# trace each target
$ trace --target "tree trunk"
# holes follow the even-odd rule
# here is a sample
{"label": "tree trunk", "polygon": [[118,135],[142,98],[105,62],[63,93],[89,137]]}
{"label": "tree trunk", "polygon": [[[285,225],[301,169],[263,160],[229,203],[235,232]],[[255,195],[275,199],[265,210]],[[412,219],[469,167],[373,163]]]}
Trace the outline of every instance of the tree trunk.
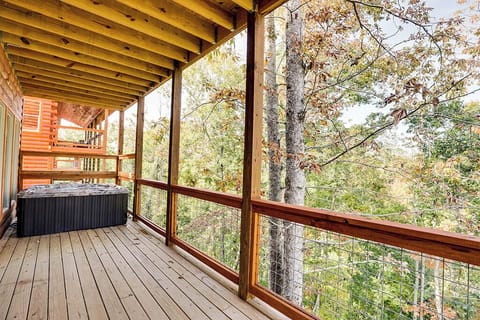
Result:
{"label": "tree trunk", "polygon": [[[285,201],[290,204],[304,205],[306,179],[304,171],[300,164],[305,151],[304,140],[305,111],[304,100],[304,82],[305,72],[302,57],[302,41],[303,19],[300,8],[301,0],[292,0],[288,2],[289,15],[287,18],[286,35],[286,150],[287,154],[286,165],[286,182]],[[284,222],[285,234],[285,255],[286,259],[285,270],[286,279],[284,296],[291,301],[302,306],[303,292],[303,226],[288,222]]]}
{"label": "tree trunk", "polygon": [[[266,117],[268,140],[269,172],[269,199],[275,201],[281,201],[281,159],[279,158],[280,138],[278,123],[278,96],[276,74],[276,37],[274,17],[267,19],[267,42],[268,58],[266,66],[265,78],[266,94],[265,92],[266,112]],[[281,295],[284,281],[283,230],[280,219],[269,217],[270,247],[270,290]]]}

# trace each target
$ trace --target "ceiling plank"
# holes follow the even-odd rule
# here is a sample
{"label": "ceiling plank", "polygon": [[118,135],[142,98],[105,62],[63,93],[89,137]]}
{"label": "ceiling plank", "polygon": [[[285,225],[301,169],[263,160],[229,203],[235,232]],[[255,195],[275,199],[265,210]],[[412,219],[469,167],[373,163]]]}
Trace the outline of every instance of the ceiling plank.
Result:
{"label": "ceiling plank", "polygon": [[253,11],[254,9],[254,0],[232,0],[232,2],[233,2],[242,8],[248,11]]}
{"label": "ceiling plank", "polygon": [[[137,70],[145,74],[145,78],[152,75],[166,75],[167,70],[159,66],[144,62],[140,60],[124,56],[118,53],[109,51],[104,49],[96,48],[87,44],[49,33],[35,28],[31,28],[14,22],[10,22],[5,19],[0,19],[0,29],[5,33],[18,36],[22,41],[23,44],[28,44],[28,40],[34,40],[49,45],[50,51],[57,47],[61,53],[64,50],[72,51],[71,55],[78,56],[84,55],[88,57],[104,60],[108,61],[112,66],[118,68],[114,70]],[[163,67],[173,68],[173,60],[165,58]],[[4,35],[3,41],[8,42]]]}
{"label": "ceiling plank", "polygon": [[150,83],[141,79],[127,75],[119,75],[117,72],[89,65],[78,63],[51,55],[48,55],[33,51],[9,46],[6,51],[9,55],[11,62],[16,63],[20,63],[26,65],[31,64],[35,66],[40,62],[46,63],[57,66],[74,70],[81,71],[101,76],[112,79],[119,80],[140,85],[141,86],[146,86]]}
{"label": "ceiling plank", "polygon": [[[186,32],[211,43],[216,43],[216,33],[215,26],[211,24],[207,21],[194,14],[189,12],[168,0],[142,0],[138,1],[126,0],[118,0],[116,1],[135,9]],[[84,3],[90,3],[90,1],[77,0],[62,0],[76,6],[81,5],[85,8]]]}
{"label": "ceiling plank", "polygon": [[[126,95],[136,97],[143,94],[143,92],[130,89],[124,88],[119,87],[82,78],[73,77],[69,75],[33,68],[29,68],[30,72],[24,71],[20,71],[17,67],[16,74],[19,79],[38,79],[38,80],[50,83],[59,83],[65,85],[81,88],[85,86],[92,89],[89,90],[97,90],[97,92],[109,92],[113,94],[121,96]],[[20,64],[16,66],[21,67]]]}
{"label": "ceiling plank", "polygon": [[[66,81],[60,81],[56,79],[45,77],[35,77],[23,76],[19,73],[17,73],[17,78],[21,83],[34,84],[38,84],[44,86],[50,85],[54,87],[59,86],[71,89],[83,90],[91,92],[95,92],[98,94],[103,94],[109,97],[114,97],[119,98],[124,100],[122,101],[130,101],[137,98],[133,95],[123,94],[102,88],[88,86],[77,83],[74,83]],[[21,74],[26,74],[25,72]]]}
{"label": "ceiling plank", "polygon": [[[156,37],[163,37],[164,33],[155,32],[155,37],[147,35],[142,32],[135,31],[118,24],[116,20],[110,21],[99,16],[90,14],[54,0],[4,0],[4,1],[27,10],[39,13],[43,15],[90,31],[122,42],[129,43],[155,53],[167,56],[165,49],[170,45]],[[193,52],[200,52],[200,41],[194,37],[187,38],[182,35],[183,33],[178,32],[179,37],[168,38],[172,41],[176,41],[176,45]],[[187,60],[187,55],[181,60]]]}
{"label": "ceiling plank", "polygon": [[27,88],[27,87],[45,89],[56,89],[74,93],[84,94],[85,95],[95,97],[102,97],[109,100],[116,101],[123,103],[130,103],[137,98],[132,96],[128,97],[120,97],[113,95],[111,95],[106,92],[100,92],[93,90],[84,89],[72,86],[67,86],[57,83],[44,82],[37,79],[25,78],[21,78],[19,77],[22,87]]}
{"label": "ceiling plank", "polygon": [[[93,1],[77,0],[61,0],[62,2],[74,7],[81,9],[91,14],[99,16],[119,24],[123,26],[156,38],[172,45],[186,49],[193,52],[200,52],[199,40],[194,36],[189,33],[158,20],[137,10],[136,6],[127,6],[111,0],[97,0]],[[179,58],[179,61],[185,62],[186,60]],[[186,53],[184,52],[184,59]]]}
{"label": "ceiling plank", "polygon": [[128,89],[137,91],[141,92],[145,92],[148,88],[125,82],[117,80],[106,78],[98,75],[56,66],[40,62],[37,62],[35,65],[29,64],[14,63],[13,65],[15,70],[26,72],[31,72],[53,77],[49,72],[59,73],[65,75],[66,80],[72,80],[78,81],[77,78],[91,80],[108,85],[111,85],[119,88],[120,89]]}
{"label": "ceiling plank", "polygon": [[210,2],[205,0],[171,0],[175,3],[200,15],[206,19],[211,21],[231,31],[235,30],[234,16],[220,8],[214,5]]}
{"label": "ceiling plank", "polygon": [[289,0],[260,0],[258,5],[260,14],[265,15],[269,13],[279,7],[283,4],[287,2]]}
{"label": "ceiling plank", "polygon": [[36,89],[24,89],[24,95],[41,98],[48,99],[60,102],[66,102],[70,103],[86,105],[87,106],[105,109],[109,109],[122,110],[127,106],[113,103],[105,103],[97,99],[87,99],[74,96],[76,95],[60,94],[54,93],[50,91],[44,91]]}
{"label": "ceiling plank", "polygon": [[[170,61],[160,54],[156,54],[147,50],[141,49],[131,44],[115,40],[96,33],[79,28],[44,16],[30,11],[26,13],[13,9],[11,9],[0,5],[0,17],[11,20],[24,25],[43,30],[47,30],[63,38],[69,38],[99,48],[103,48],[110,51],[156,65],[161,66],[169,65]],[[163,53],[167,57],[181,61],[185,60],[187,56],[185,50],[178,49],[173,52]]]}
{"label": "ceiling plank", "polygon": [[41,53],[35,52],[31,54],[26,54],[20,53],[20,55],[13,54],[19,50],[7,49],[10,61],[15,64],[21,64],[21,65],[37,67],[58,72],[62,69],[61,73],[72,74],[68,71],[77,72],[89,74],[113,81],[123,83],[125,87],[130,87],[129,85],[137,86],[136,89],[145,88],[150,87],[150,82],[127,75],[117,73],[113,71],[70,61],[53,56],[45,55]]}
{"label": "ceiling plank", "polygon": [[112,100],[101,96],[93,97],[87,94],[77,93],[66,90],[47,88],[40,87],[40,86],[26,84],[22,85],[22,89],[30,92],[35,91],[42,94],[50,94],[80,99],[94,103],[100,103],[106,105],[120,106],[124,106],[128,104],[128,102],[121,102],[116,100]]}

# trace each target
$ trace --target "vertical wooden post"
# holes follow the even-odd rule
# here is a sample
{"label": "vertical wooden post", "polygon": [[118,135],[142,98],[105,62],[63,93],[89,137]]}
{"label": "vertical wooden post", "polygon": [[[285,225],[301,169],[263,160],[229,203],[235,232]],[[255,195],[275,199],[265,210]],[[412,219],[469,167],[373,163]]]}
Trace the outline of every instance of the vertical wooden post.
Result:
{"label": "vertical wooden post", "polygon": [[108,118],[110,114],[108,109],[105,109],[104,114],[103,132],[102,139],[102,147],[104,150],[106,152],[108,136],[107,132],[108,130]]}
{"label": "vertical wooden post", "polygon": [[[118,143],[117,156],[123,155],[124,145],[124,118],[125,120],[124,111],[122,110],[120,111],[119,112],[119,120],[118,139]],[[122,172],[122,160],[120,160],[118,156],[117,158],[116,165],[116,183],[117,185],[121,185],[121,181],[119,177],[119,172]]]}
{"label": "vertical wooden post", "polygon": [[135,172],[134,193],[133,216],[134,221],[139,214],[140,216],[141,200],[141,186],[136,181],[142,177],[143,144],[144,118],[144,103],[145,99],[143,96],[138,98],[137,109],[136,139],[135,150]]}
{"label": "vertical wooden post", "polygon": [[[104,112],[103,132],[102,137],[102,149],[104,154],[108,153],[107,152],[108,132],[108,118],[110,114],[108,109],[105,109]],[[101,160],[102,164],[102,171],[106,171],[107,159],[103,159]],[[104,179],[102,179],[102,182],[104,182]]]}
{"label": "vertical wooden post", "polygon": [[258,255],[259,219],[257,214],[252,209],[252,199],[260,197],[260,189],[262,145],[263,97],[264,59],[264,17],[255,12],[248,13],[247,42],[246,98],[244,153],[243,184],[243,197],[241,221],[240,248],[240,263],[239,296],[243,299],[248,299],[251,285],[257,281],[258,275]]}
{"label": "vertical wooden post", "polygon": [[170,120],[169,154],[168,173],[168,183],[167,206],[166,237],[166,245],[171,245],[172,241],[176,234],[177,199],[177,195],[172,192],[171,186],[178,183],[179,167],[180,134],[181,97],[182,87],[182,70],[177,66],[173,72],[172,79],[171,111]]}

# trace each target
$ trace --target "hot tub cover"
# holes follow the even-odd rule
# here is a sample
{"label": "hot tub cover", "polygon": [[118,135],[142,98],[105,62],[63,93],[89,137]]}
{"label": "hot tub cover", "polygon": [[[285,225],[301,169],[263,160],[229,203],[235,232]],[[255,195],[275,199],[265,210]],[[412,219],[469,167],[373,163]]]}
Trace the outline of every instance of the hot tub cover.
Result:
{"label": "hot tub cover", "polygon": [[98,195],[123,194],[128,194],[128,189],[121,186],[110,184],[92,184],[70,183],[57,183],[59,184],[43,185],[36,185],[32,186],[27,189],[20,191],[17,195],[18,198],[37,198],[60,197],[85,196]]}

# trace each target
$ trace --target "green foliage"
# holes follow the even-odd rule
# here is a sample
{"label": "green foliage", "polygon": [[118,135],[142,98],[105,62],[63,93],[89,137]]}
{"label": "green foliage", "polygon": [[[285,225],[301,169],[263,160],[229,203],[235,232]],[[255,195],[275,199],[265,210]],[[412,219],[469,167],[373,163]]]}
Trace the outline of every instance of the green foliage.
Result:
{"label": "green foliage", "polygon": [[[336,0],[307,2],[303,8],[306,19],[305,45],[302,55],[307,70],[305,100],[305,154],[298,155],[298,164],[306,171],[307,189],[306,205],[386,220],[437,228],[480,236],[480,141],[479,104],[462,102],[478,72],[468,53],[463,26],[457,18],[434,23],[430,9],[422,1],[373,1],[369,3]],[[472,319],[480,309],[479,292],[467,287],[480,282],[480,271],[466,265],[442,261],[442,266],[436,266],[433,258],[397,248],[334,234],[319,229],[305,228],[303,307],[324,319],[411,319],[422,308],[426,310],[423,319],[438,319],[435,309],[438,272],[443,274],[442,292],[445,317],[452,319]],[[224,192],[241,193],[242,186],[245,67],[233,41],[184,71],[183,106],[181,124],[181,143],[180,184]],[[178,203],[178,235],[184,240],[233,269],[238,270],[239,240],[238,211],[183,196]],[[169,126],[168,116],[164,114],[146,121],[144,153],[144,177],[166,181]],[[142,192],[142,213],[160,225],[164,225],[165,198],[146,188]],[[280,132],[285,130],[284,46],[282,16],[280,11],[278,20],[279,102]],[[268,226],[262,226],[259,284],[269,287],[269,267]],[[363,123],[349,123],[344,116],[354,109],[362,113],[372,110]],[[287,156],[282,139],[280,146],[264,146],[275,149],[276,161],[283,164]],[[128,123],[126,141],[132,141],[132,125]],[[261,186],[266,190],[269,183],[265,169]],[[388,25],[401,26],[395,31],[384,29]],[[456,47],[466,51],[460,58],[456,53]],[[420,25],[429,25],[430,35]],[[398,36],[406,28],[408,35]]]}

